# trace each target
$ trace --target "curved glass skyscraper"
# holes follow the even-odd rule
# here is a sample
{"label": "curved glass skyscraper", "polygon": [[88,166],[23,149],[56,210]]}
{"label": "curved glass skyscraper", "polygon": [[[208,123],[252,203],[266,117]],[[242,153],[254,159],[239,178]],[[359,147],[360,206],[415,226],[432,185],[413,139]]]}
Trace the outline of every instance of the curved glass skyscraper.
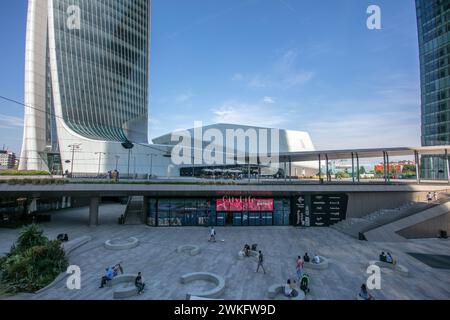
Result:
{"label": "curved glass skyscraper", "polygon": [[[419,41],[421,74],[422,104],[422,146],[450,145],[450,0],[416,0]],[[425,178],[438,179],[442,179],[446,178],[446,159],[443,157],[431,156],[422,156],[422,176]]]}
{"label": "curved glass skyscraper", "polygon": [[[128,152],[121,147],[121,143],[148,143],[148,86],[149,78],[150,0],[29,0],[27,27],[25,97],[26,104],[24,138],[20,165],[20,169],[37,170],[73,170],[73,164],[78,165],[80,172],[97,172],[97,161],[92,161],[95,153],[113,154],[117,157]],[[75,144],[79,163],[74,162]]]}

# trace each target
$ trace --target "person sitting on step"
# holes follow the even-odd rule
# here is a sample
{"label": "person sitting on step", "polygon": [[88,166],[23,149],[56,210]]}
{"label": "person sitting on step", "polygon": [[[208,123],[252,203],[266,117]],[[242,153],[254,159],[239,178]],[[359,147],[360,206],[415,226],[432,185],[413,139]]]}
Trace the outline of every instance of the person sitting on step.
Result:
{"label": "person sitting on step", "polygon": [[291,279],[288,279],[284,289],[284,293],[286,297],[290,297],[290,298],[299,296],[298,295],[298,292],[295,288],[294,290],[295,282],[296,281],[291,282]]}
{"label": "person sitting on step", "polygon": [[395,265],[396,263],[396,262],[393,258],[391,254],[391,253],[388,252],[387,254],[386,261],[388,263]]}
{"label": "person sitting on step", "polygon": [[311,262],[315,264],[320,264],[321,260],[319,256],[316,254],[314,257],[313,261]]}
{"label": "person sitting on step", "polygon": [[244,248],[243,252],[244,250],[244,255],[247,257],[251,256],[250,255],[250,246],[247,244],[245,244]]}
{"label": "person sitting on step", "polygon": [[114,276],[113,268],[109,267],[105,269],[105,274],[102,278],[101,280],[101,284],[99,288],[103,288],[107,283],[107,282],[112,280]]}
{"label": "person sitting on step", "polygon": [[374,297],[368,292],[366,284],[362,284],[360,294],[359,292],[359,297],[360,297],[364,300],[374,300]]}
{"label": "person sitting on step", "polygon": [[306,252],[304,256],[303,257],[304,262],[309,263],[310,262],[310,258],[307,252]]}

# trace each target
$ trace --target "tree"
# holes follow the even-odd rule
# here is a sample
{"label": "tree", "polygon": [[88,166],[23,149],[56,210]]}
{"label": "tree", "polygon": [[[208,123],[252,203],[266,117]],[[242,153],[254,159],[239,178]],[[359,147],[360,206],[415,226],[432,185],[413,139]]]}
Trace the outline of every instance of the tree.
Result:
{"label": "tree", "polygon": [[366,170],[364,166],[361,166],[359,172],[361,174],[366,174]]}
{"label": "tree", "polygon": [[349,172],[343,171],[339,171],[341,172],[336,173],[336,179],[345,179],[350,177],[351,176],[347,173]]}

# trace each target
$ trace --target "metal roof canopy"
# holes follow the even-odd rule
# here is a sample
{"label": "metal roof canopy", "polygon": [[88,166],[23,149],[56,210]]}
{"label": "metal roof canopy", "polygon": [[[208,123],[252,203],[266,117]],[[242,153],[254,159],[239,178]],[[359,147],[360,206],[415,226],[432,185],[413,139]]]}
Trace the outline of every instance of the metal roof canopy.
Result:
{"label": "metal roof canopy", "polygon": [[[409,147],[387,148],[359,149],[336,150],[318,151],[292,152],[288,152],[278,153],[279,162],[295,162],[318,161],[319,157],[323,160],[327,159],[330,160],[352,159],[352,153],[354,157],[363,158],[374,158],[383,157],[385,152],[391,157],[400,156],[409,156],[417,154],[422,155],[445,155],[450,149],[450,145],[446,145],[444,146],[420,147]],[[245,155],[245,162],[248,163],[250,159],[259,159],[259,155]],[[244,157],[241,157],[236,160],[244,160]]]}

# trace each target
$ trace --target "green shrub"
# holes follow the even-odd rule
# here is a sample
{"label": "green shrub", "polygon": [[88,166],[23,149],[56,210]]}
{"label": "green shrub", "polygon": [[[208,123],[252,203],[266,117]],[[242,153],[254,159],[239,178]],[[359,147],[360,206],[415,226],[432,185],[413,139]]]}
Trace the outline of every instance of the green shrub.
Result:
{"label": "green shrub", "polygon": [[7,256],[0,259],[0,290],[5,293],[28,292],[34,292],[49,285],[61,272],[65,271],[68,266],[68,262],[66,258],[60,242],[56,240],[51,241],[43,235],[43,232],[35,225],[30,225],[24,229],[17,242],[17,246],[12,248],[10,252]]}
{"label": "green shrub", "polygon": [[21,233],[18,239],[15,250],[22,252],[26,251],[26,250],[36,246],[41,246],[45,245],[49,240],[43,235],[43,231],[39,227],[39,226],[35,224],[30,225],[25,227]]}
{"label": "green shrub", "polygon": [[43,175],[47,176],[51,174],[50,173],[46,171],[28,171],[10,170],[1,170],[0,172],[0,176],[45,176]]}

